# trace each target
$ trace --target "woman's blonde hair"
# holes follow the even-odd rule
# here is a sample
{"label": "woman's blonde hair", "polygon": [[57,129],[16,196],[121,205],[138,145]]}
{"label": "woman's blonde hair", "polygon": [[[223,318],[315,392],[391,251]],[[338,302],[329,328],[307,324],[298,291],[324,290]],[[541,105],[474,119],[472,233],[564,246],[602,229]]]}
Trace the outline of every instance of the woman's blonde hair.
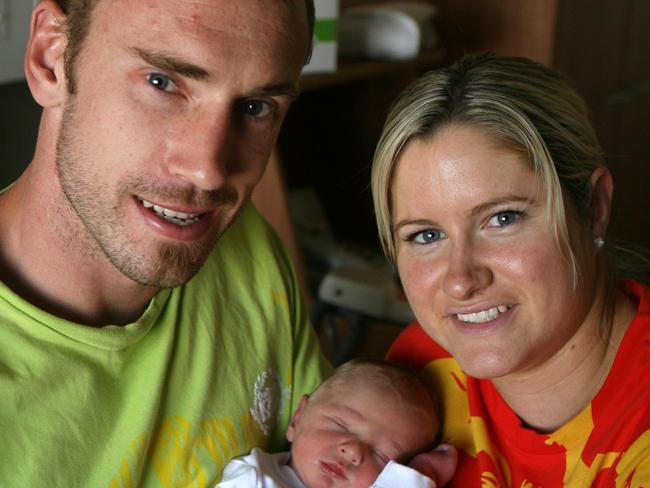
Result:
{"label": "woman's blonde hair", "polygon": [[379,235],[384,250],[391,261],[395,262],[396,252],[392,228],[391,187],[396,164],[404,147],[412,140],[432,137],[443,128],[450,126],[468,126],[482,129],[522,155],[540,179],[547,204],[547,214],[559,245],[573,269],[575,284],[580,274],[579,256],[571,242],[576,229],[569,228],[569,214],[585,229],[589,226],[592,188],[590,178],[594,170],[604,164],[596,134],[589,120],[588,111],[582,98],[553,70],[527,59],[501,57],[491,54],[468,56],[452,66],[427,73],[417,80],[400,95],[391,108],[375,153],[372,171],[372,190]]}

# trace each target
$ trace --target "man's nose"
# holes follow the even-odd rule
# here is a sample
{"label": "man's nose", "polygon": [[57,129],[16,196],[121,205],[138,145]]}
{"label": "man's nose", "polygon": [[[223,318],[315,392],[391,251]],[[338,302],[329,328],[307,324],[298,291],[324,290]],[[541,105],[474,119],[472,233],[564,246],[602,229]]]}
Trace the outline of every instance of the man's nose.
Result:
{"label": "man's nose", "polygon": [[444,275],[443,282],[443,289],[450,296],[458,300],[463,300],[471,298],[474,294],[488,286],[492,281],[493,277],[491,269],[485,263],[479,246],[475,242],[465,241],[467,242],[452,243],[451,248],[447,257],[447,268]]}
{"label": "man's nose", "polygon": [[366,448],[364,444],[356,440],[345,442],[339,446],[339,452],[344,459],[351,464],[356,466],[360,465],[363,461],[365,457],[365,452]]}
{"label": "man's nose", "polygon": [[170,144],[172,149],[168,155],[167,165],[169,173],[173,176],[185,180],[198,189],[206,191],[214,190],[222,186],[228,175],[228,167],[229,161],[232,156],[231,149],[233,130],[230,112],[225,110],[219,113],[199,114],[191,114],[185,119],[176,136],[171,135],[172,140]]}

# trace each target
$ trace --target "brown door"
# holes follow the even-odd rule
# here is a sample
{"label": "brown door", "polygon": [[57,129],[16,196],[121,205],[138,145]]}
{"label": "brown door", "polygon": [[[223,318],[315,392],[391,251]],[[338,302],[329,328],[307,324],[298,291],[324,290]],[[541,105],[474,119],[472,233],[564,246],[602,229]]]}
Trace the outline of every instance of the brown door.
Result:
{"label": "brown door", "polygon": [[560,0],[557,5],[557,20],[554,65],[570,77],[579,91],[585,96],[593,112],[593,116],[607,160],[615,179],[615,190],[613,214],[610,229],[613,236],[650,246],[650,2],[646,0]]}

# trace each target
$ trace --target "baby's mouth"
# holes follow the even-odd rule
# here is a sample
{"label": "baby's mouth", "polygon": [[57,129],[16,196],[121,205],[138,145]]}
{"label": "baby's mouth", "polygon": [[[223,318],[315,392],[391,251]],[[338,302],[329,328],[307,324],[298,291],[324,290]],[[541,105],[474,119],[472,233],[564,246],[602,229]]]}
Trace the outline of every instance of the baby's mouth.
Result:
{"label": "baby's mouth", "polygon": [[345,472],[342,467],[337,464],[325,462],[326,461],[321,461],[321,468],[325,474],[335,479],[342,480],[347,479]]}

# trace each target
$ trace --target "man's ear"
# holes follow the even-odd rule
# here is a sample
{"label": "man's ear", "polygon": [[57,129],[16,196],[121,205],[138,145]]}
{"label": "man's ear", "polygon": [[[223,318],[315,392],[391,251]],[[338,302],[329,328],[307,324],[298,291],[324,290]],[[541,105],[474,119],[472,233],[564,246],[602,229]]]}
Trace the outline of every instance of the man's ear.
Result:
{"label": "man's ear", "polygon": [[613,179],[610,171],[606,167],[602,166],[593,171],[591,176],[592,194],[591,210],[592,222],[592,238],[604,238],[607,230],[611,212],[611,206],[613,194]]}
{"label": "man's ear", "polygon": [[67,36],[65,26],[65,16],[58,4],[52,0],[44,0],[35,7],[32,13],[29,39],[27,45],[25,59],[25,75],[33,97],[42,107],[50,107],[60,105],[66,95],[66,83],[64,69],[64,53],[67,42]]}
{"label": "man's ear", "polygon": [[286,437],[289,442],[293,442],[295,437],[296,429],[300,419],[302,413],[309,400],[309,395],[303,395],[300,401],[300,403],[297,409],[294,413],[291,420],[287,430]]}

